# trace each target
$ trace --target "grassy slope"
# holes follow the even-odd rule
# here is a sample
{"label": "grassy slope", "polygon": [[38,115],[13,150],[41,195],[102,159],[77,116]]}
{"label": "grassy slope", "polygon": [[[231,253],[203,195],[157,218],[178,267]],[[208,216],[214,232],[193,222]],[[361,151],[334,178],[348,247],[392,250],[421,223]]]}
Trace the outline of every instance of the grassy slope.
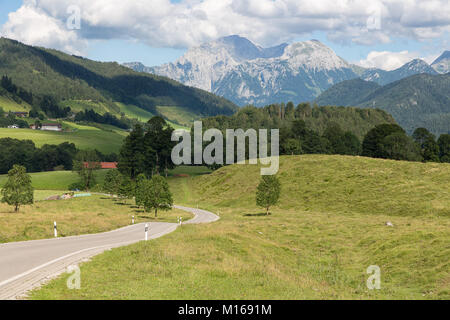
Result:
{"label": "grassy slope", "polygon": [[4,138],[8,137],[23,140],[33,140],[38,147],[47,144],[58,144],[68,141],[66,142],[74,143],[79,149],[97,149],[104,153],[118,152],[123,142],[124,136],[115,132],[99,130],[97,128],[89,127],[84,127],[87,129],[83,129],[76,132],[61,132],[39,131],[24,129],[10,129],[0,128],[0,138]]}
{"label": "grassy slope", "polygon": [[198,120],[201,118],[199,116],[182,108],[178,107],[174,107],[164,106],[162,107],[157,107],[158,112],[160,112],[165,118],[173,120],[186,128],[190,128],[194,121]]}
{"label": "grassy slope", "polygon": [[[221,214],[221,220],[213,224],[197,226],[184,226],[181,230],[160,239],[110,251],[95,258],[82,266],[82,289],[78,291],[66,290],[64,275],[31,296],[36,299],[244,299],[354,298],[391,298],[406,299],[450,298],[449,249],[450,231],[450,194],[448,188],[450,177],[450,166],[446,164],[424,164],[339,156],[282,157],[279,176],[282,182],[283,190],[279,207],[274,209],[271,216],[261,215],[262,210],[255,206],[255,189],[260,177],[257,166],[231,166],[197,178],[174,178],[171,182],[177,203],[205,207]],[[381,291],[369,291],[365,285],[368,277],[366,270],[369,265],[378,265],[381,269]],[[393,229],[384,225],[388,220],[394,224]]]}
{"label": "grassy slope", "polygon": [[24,103],[19,104],[10,98],[5,95],[0,95],[0,106],[5,112],[11,111],[15,112],[26,111],[30,110],[31,108],[28,104]]}

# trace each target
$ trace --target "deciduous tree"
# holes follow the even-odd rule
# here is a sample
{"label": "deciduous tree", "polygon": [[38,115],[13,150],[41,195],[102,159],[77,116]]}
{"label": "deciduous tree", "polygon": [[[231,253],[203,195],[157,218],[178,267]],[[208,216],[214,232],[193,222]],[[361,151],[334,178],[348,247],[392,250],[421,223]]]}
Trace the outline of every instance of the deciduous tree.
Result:
{"label": "deciduous tree", "polygon": [[26,172],[26,168],[18,165],[14,165],[12,169],[8,173],[8,179],[6,183],[3,187],[1,192],[2,194],[2,202],[4,202],[15,207],[15,212],[18,212],[21,205],[33,204],[34,198],[34,192],[31,181],[31,177]]}
{"label": "deciduous tree", "polygon": [[273,175],[274,176],[262,176],[261,181],[257,188],[256,201],[257,205],[266,209],[266,214],[269,215],[269,211],[270,207],[277,204],[280,196],[281,189],[281,185],[277,177]]}

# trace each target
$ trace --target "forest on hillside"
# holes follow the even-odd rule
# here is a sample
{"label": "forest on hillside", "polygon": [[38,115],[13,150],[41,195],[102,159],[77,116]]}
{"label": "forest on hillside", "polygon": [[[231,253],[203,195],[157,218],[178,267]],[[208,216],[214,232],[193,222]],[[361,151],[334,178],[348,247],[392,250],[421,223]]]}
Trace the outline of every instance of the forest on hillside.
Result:
{"label": "forest on hillside", "polygon": [[68,55],[58,51],[24,45],[18,41],[0,38],[0,75],[6,75],[13,80],[16,85],[25,91],[40,96],[52,96],[56,101],[75,100],[88,100],[99,101],[111,105],[112,109],[117,107],[112,106],[114,102],[135,105],[154,114],[158,114],[155,106],[179,106],[201,116],[212,116],[222,114],[232,114],[237,110],[237,106],[225,99],[214,95],[205,91],[185,86],[167,78],[135,72],[116,63],[105,63],[92,61],[81,57]]}

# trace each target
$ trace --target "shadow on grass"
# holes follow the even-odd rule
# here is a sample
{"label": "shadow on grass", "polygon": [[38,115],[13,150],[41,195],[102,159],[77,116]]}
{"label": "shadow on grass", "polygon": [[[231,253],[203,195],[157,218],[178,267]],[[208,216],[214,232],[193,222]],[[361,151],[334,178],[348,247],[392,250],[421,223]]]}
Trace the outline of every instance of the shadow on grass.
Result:
{"label": "shadow on grass", "polygon": [[131,205],[129,203],[121,202],[116,202],[113,204],[117,205],[126,206]]}
{"label": "shadow on grass", "polygon": [[245,217],[254,217],[267,216],[269,215],[270,217],[271,213],[268,214],[268,215],[265,213],[256,213],[254,214],[244,214]]}

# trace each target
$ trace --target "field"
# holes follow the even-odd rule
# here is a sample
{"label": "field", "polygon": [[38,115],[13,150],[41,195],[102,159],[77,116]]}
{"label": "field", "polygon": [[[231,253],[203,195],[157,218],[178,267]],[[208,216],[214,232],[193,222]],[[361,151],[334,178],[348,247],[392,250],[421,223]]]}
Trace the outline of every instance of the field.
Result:
{"label": "field", "polygon": [[31,140],[39,147],[45,144],[60,144],[64,142],[74,143],[79,149],[96,149],[106,154],[113,153],[118,153],[122,144],[124,137],[123,135],[116,132],[101,130],[94,127],[83,126],[84,128],[74,132],[57,132],[23,129],[10,129],[0,128],[0,138],[4,138],[8,137],[23,140]]}
{"label": "field", "polygon": [[[208,225],[188,226],[157,240],[112,250],[96,257],[81,267],[83,285],[80,291],[68,290],[65,285],[66,274],[32,294],[33,299],[450,299],[450,189],[450,164],[412,163],[354,157],[330,156],[296,156],[281,158],[279,177],[282,183],[282,194],[279,205],[271,210],[271,215],[267,216],[255,204],[255,190],[260,178],[258,166],[228,166],[208,175],[186,178],[176,176],[170,179],[171,188],[175,193],[176,203],[202,207],[220,214],[222,220]],[[369,276],[366,271],[372,264],[381,268],[381,290],[369,290],[365,284]],[[394,227],[385,225],[389,220]]]}
{"label": "field", "polygon": [[[68,171],[55,171],[53,172],[47,172],[31,173],[30,175],[32,179],[32,184],[35,190],[60,190],[67,191],[70,185],[74,183],[79,181],[79,177],[76,172]],[[108,170],[99,170],[96,174],[97,184],[101,185]],[[7,175],[0,175],[0,187],[3,186],[7,179]]]}

